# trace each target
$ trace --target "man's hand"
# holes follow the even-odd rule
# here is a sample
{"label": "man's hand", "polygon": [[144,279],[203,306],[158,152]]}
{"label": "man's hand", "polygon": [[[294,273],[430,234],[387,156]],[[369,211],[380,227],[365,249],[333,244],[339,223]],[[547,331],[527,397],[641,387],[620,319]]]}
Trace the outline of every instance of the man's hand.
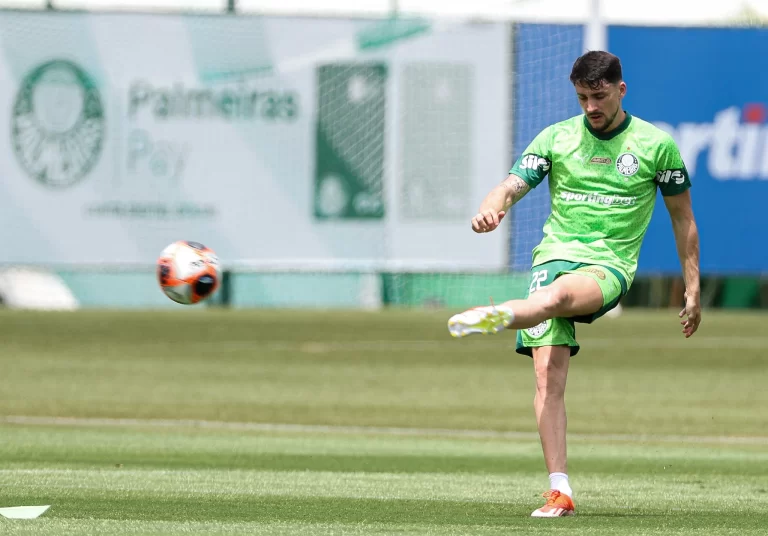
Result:
{"label": "man's hand", "polygon": [[477,233],[486,233],[496,229],[506,214],[506,210],[522,198],[531,188],[523,179],[514,174],[509,174],[507,178],[493,189],[489,193],[481,204],[478,214],[472,218],[472,228]]}
{"label": "man's hand", "polygon": [[683,328],[682,332],[684,333],[686,338],[688,338],[694,334],[697,330],[701,321],[701,309],[698,295],[689,295],[686,291],[685,296],[685,307],[679,314]]}
{"label": "man's hand", "polygon": [[490,232],[496,229],[506,214],[504,210],[497,212],[493,209],[489,209],[479,213],[472,218],[472,228],[477,233],[485,233]]}

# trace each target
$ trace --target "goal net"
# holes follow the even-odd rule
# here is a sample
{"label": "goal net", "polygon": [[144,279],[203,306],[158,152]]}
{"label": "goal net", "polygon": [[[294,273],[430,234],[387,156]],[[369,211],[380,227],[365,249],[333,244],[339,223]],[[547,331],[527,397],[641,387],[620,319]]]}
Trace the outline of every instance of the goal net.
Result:
{"label": "goal net", "polygon": [[226,283],[213,302],[239,307],[464,307],[523,296],[527,290],[530,258],[550,209],[546,183],[529,193],[494,233],[474,234],[469,223],[486,194],[504,178],[516,157],[543,127],[579,112],[567,74],[583,48],[583,26],[413,18],[367,19],[90,13],[0,13],[4,51],[0,66],[11,78],[0,89],[6,125],[6,190],[5,218],[18,224],[29,218],[24,206],[39,206],[33,231],[12,234],[3,262],[57,268],[83,306],[157,306],[167,302],[153,281],[153,264],[163,247],[178,240],[195,240],[215,250],[227,272]]}
{"label": "goal net", "polygon": [[568,78],[573,61],[583,52],[583,26],[519,24],[501,25],[496,52],[480,50],[489,62],[474,62],[460,51],[484,26],[458,25],[432,29],[435,45],[454,46],[445,57],[407,59],[416,41],[390,45],[386,53],[368,55],[369,60],[352,59],[322,62],[315,73],[318,79],[314,216],[332,232],[355,234],[337,245],[332,258],[276,259],[243,259],[230,265],[231,276],[226,297],[234,306],[407,307],[464,307],[520,297],[527,292],[532,250],[542,237],[542,227],[551,207],[546,183],[529,193],[494,234],[475,235],[468,224],[486,193],[505,176],[512,163],[538,132],[550,124],[580,112]]}

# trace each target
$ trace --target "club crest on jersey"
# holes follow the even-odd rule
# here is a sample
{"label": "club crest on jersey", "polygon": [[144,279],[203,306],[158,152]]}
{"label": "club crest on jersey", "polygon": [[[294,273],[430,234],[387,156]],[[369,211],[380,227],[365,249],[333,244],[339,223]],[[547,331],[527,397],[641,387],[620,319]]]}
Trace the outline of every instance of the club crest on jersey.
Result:
{"label": "club crest on jersey", "polygon": [[616,166],[619,173],[624,176],[627,177],[634,175],[639,169],[639,160],[633,153],[625,152],[618,156],[616,162]]}

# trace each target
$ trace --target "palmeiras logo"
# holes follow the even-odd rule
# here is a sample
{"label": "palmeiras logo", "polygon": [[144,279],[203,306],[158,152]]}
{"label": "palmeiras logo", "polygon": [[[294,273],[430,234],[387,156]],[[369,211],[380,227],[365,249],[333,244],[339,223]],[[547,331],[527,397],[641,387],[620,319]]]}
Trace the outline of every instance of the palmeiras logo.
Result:
{"label": "palmeiras logo", "polygon": [[102,150],[105,127],[103,105],[94,81],[81,67],[67,60],[53,60],[36,67],[22,81],[13,108],[11,131],[12,144],[19,163],[30,176],[49,187],[61,188],[73,185],[86,176],[98,160]]}
{"label": "palmeiras logo", "polygon": [[619,173],[626,177],[634,175],[639,170],[639,162],[637,157],[633,154],[629,152],[619,155],[616,161],[616,166]]}
{"label": "palmeiras logo", "polygon": [[536,338],[540,337],[546,333],[549,327],[549,321],[545,320],[539,324],[530,328],[526,329],[526,333],[532,338]]}

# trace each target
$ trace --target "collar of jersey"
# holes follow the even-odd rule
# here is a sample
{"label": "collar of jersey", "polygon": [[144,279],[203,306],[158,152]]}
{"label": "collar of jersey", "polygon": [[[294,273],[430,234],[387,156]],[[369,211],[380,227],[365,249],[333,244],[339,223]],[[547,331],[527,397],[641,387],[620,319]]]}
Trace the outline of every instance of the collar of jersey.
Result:
{"label": "collar of jersey", "polygon": [[605,133],[594,131],[588,121],[586,114],[584,117],[584,124],[588,131],[595,137],[601,140],[610,140],[622,133],[629,127],[632,117],[629,112],[625,111],[626,115],[624,120],[617,128]]}

